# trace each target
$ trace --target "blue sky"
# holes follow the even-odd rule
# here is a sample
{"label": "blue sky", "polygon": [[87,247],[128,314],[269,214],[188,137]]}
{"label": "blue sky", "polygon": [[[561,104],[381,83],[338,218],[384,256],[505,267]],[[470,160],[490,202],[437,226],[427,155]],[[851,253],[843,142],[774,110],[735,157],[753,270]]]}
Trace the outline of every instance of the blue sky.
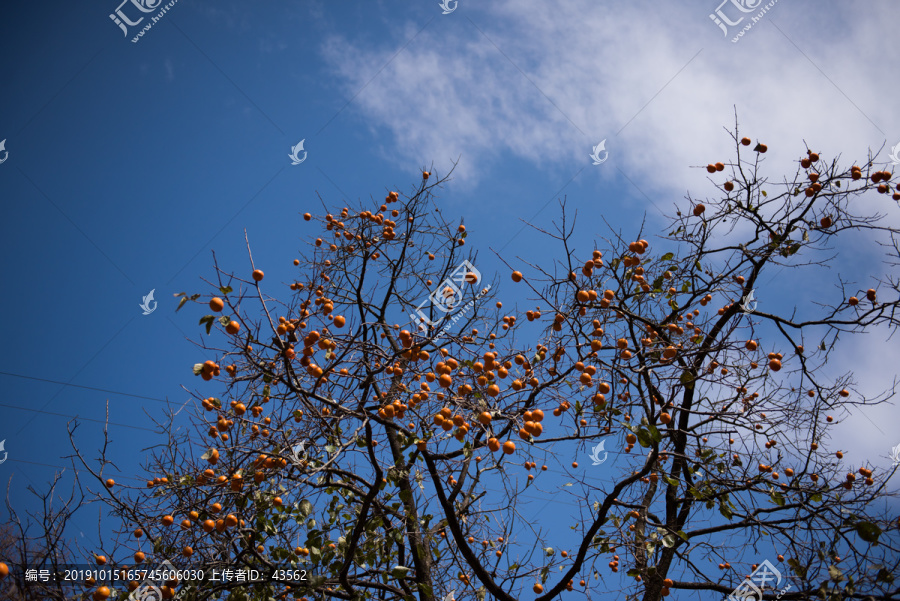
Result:
{"label": "blue sky", "polygon": [[[213,276],[211,250],[225,269],[250,272],[243,232],[249,237],[254,259],[272,281],[287,281],[304,232],[302,212],[323,213],[318,194],[329,207],[381,198],[390,189],[410,190],[424,166],[443,176],[458,159],[454,180],[439,195],[445,216],[464,219],[485,276],[500,275],[503,304],[528,303],[522,290],[513,290],[497,251],[509,264],[547,263],[560,254],[521,226],[520,218],[548,226],[563,196],[578,213],[577,243],[584,253],[605,230],[602,218],[631,236],[645,217],[650,230],[690,192],[701,198],[716,192],[700,165],[731,156],[728,134],[737,112],[743,134],[768,143],[767,173],[775,179],[792,172],[805,142],[826,156],[843,155],[844,165],[864,160],[868,151],[900,143],[895,27],[900,10],[896,3],[778,3],[735,44],[709,18],[718,3],[692,0],[674,7],[645,2],[474,3],[463,0],[446,16],[436,2],[178,2],[135,43],[127,36],[108,17],[119,5],[113,0],[88,5],[18,3],[0,8],[0,135],[9,157],[0,167],[4,293],[0,299],[5,348],[0,376],[0,434],[9,455],[0,472],[20,506],[28,484],[41,489],[71,452],[65,424],[78,415],[77,441],[88,457],[96,457],[108,400],[115,479],[125,481],[137,471],[143,449],[159,443],[149,416],[184,404],[199,383],[190,366],[206,358],[188,339],[200,340],[199,308],[175,313],[174,292],[208,292],[202,280]],[[852,454],[882,462],[896,435],[873,424],[897,423],[897,406],[883,406],[845,417],[841,436]],[[896,344],[877,334],[847,341],[839,356],[874,392],[896,372]],[[875,269],[874,257],[856,257],[850,244],[838,261],[864,289],[868,279],[847,260]],[[820,295],[814,271],[791,301],[802,306]],[[588,154],[605,139],[609,160],[594,166]],[[152,288],[159,308],[145,316],[138,305]],[[308,157],[292,166],[288,153],[302,139]],[[772,281],[779,290],[794,283],[781,277]],[[137,18],[131,3],[121,9]]]}

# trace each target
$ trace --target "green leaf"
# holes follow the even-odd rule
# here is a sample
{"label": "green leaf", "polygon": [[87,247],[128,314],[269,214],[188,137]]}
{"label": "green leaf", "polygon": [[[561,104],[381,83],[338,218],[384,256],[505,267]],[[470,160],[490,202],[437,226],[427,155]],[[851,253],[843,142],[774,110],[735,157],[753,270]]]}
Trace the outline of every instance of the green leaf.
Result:
{"label": "green leaf", "polygon": [[682,284],[681,291],[683,293],[687,293],[690,288],[690,284],[687,280]]}
{"label": "green leaf", "polygon": [[199,325],[206,324],[206,331],[208,335],[211,330],[213,324],[216,318],[212,315],[206,315],[199,320]]}
{"label": "green leaf", "polygon": [[815,494],[811,495],[810,500],[813,502],[821,502],[823,497],[822,497],[821,493],[813,493]]}
{"label": "green leaf", "polygon": [[202,373],[203,363],[198,363],[193,365],[192,370],[195,376],[199,375]]}
{"label": "green leaf", "polygon": [[672,252],[668,252],[663,255],[660,258],[661,261],[668,261],[673,259],[674,258],[674,254]]}
{"label": "green leaf", "polygon": [[677,539],[676,535],[669,533],[663,537],[662,541],[663,547],[670,548],[676,545]]}
{"label": "green leaf", "polygon": [[231,317],[223,315],[224,316],[220,316],[218,320],[220,324],[224,327],[228,325],[231,321]]}
{"label": "green leaf", "polygon": [[860,522],[856,524],[856,530],[860,537],[865,541],[877,545],[879,536],[882,534],[882,530],[875,524],[870,522]]}
{"label": "green leaf", "polygon": [[785,504],[785,500],[782,494],[777,491],[773,491],[770,496],[773,503],[782,508]]}
{"label": "green leaf", "polygon": [[683,385],[688,386],[694,379],[693,375],[689,371],[684,371],[680,377],[680,381]]}
{"label": "green leaf", "polygon": [[761,193],[764,197],[767,197],[767,195],[766,191],[762,190]]}
{"label": "green leaf", "polygon": [[678,487],[680,483],[678,479],[666,475],[662,475],[663,480],[669,485],[677,488]]}
{"label": "green leaf", "polygon": [[220,291],[222,295],[226,295],[232,292],[233,291],[232,287],[228,286],[224,286],[219,288]]}
{"label": "green leaf", "polygon": [[651,440],[658,443],[662,440],[662,436],[658,429],[653,425],[648,425],[648,429],[650,434]]}
{"label": "green leaf", "polygon": [[650,434],[647,430],[641,429],[637,433],[638,441],[641,447],[645,448],[649,448],[652,443],[652,438]]}
{"label": "green leaf", "polygon": [[300,502],[299,507],[299,512],[304,518],[309,516],[313,512],[313,507],[312,503],[308,500],[305,499]]}
{"label": "green leaf", "polygon": [[802,579],[805,579],[808,571],[806,567],[801,564],[796,558],[791,558],[786,561],[793,571],[793,572]]}
{"label": "green leaf", "polygon": [[176,309],[176,312],[182,308],[182,307],[187,301],[188,300],[186,296],[185,296],[183,297],[182,297]]}
{"label": "green leaf", "polygon": [[733,512],[732,512],[730,507],[725,503],[719,503],[719,511],[721,515],[723,515],[726,519],[731,520],[733,516]]}
{"label": "green leaf", "polygon": [[844,580],[844,577],[842,571],[834,565],[830,565],[828,568],[829,575],[831,579],[835,582],[840,582]]}
{"label": "green leaf", "polygon": [[406,577],[410,572],[410,568],[403,566],[398,565],[393,567],[391,571],[391,575],[396,579],[401,579]]}

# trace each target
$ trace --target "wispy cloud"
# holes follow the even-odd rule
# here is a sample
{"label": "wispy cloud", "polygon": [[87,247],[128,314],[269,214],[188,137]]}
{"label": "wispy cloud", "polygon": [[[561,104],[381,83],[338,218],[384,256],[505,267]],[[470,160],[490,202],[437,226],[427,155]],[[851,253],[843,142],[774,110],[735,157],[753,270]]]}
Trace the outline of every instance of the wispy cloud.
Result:
{"label": "wispy cloud", "polygon": [[[371,45],[338,34],[327,39],[320,52],[350,97],[364,87],[349,109],[380,137],[384,157],[404,167],[434,162],[443,173],[461,155],[454,185],[472,189],[493,168],[515,157],[566,179],[589,162],[591,147],[606,137],[610,160],[597,170],[619,169],[645,193],[661,198],[666,210],[689,190],[699,197],[715,194],[713,186],[702,188],[707,174],[687,168],[733,157],[733,146],[723,129],[733,129],[736,110],[742,134],[768,144],[766,172],[775,179],[794,171],[806,143],[829,161],[841,153],[844,165],[865,159],[869,149],[900,142],[900,116],[893,109],[900,85],[885,72],[886,58],[894,55],[892,22],[877,11],[862,11],[832,2],[815,8],[780,3],[736,45],[726,39],[708,17],[718,3],[695,2],[688,8],[638,2],[625,5],[574,0],[526,6],[513,0],[501,0],[469,10],[463,5],[451,16],[435,20],[392,60],[392,56],[422,27],[409,21],[390,41]],[[850,449],[857,460],[879,457],[890,451],[892,432],[876,432],[867,417],[877,423],[896,422],[896,405],[858,410],[837,427],[835,443]],[[861,392],[871,395],[886,388],[893,373],[891,343],[851,337],[832,361],[858,370]]]}
{"label": "wispy cloud", "polygon": [[891,52],[889,25],[874,12],[857,11],[850,20],[839,10],[823,10],[809,20],[808,11],[780,4],[738,44],[730,44],[707,16],[715,7],[695,3],[690,10],[640,3],[614,6],[581,0],[524,7],[520,2],[502,0],[469,12],[463,10],[434,22],[393,59],[389,59],[419,26],[411,23],[388,43],[373,47],[343,36],[333,36],[322,46],[322,55],[351,95],[360,89],[379,69],[384,69],[353,102],[353,110],[374,130],[388,133],[384,154],[402,162],[436,162],[444,171],[458,155],[463,155],[457,182],[473,186],[490,168],[512,156],[567,175],[586,162],[592,145],[607,137],[613,163],[635,179],[646,192],[682,193],[698,180],[686,167],[728,156],[730,148],[721,128],[733,126],[735,106],[744,132],[769,144],[768,160],[788,168],[801,150],[803,138],[826,157],[840,152],[861,159],[868,148],[900,134],[900,118],[886,110],[898,93],[898,84],[878,73]]}

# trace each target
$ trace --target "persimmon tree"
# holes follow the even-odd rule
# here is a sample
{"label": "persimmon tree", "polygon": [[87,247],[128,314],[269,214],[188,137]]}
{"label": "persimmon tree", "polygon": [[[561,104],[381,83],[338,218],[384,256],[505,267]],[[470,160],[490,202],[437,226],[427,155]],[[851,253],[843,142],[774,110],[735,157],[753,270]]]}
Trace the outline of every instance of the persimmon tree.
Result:
{"label": "persimmon tree", "polygon": [[[764,590],[765,599],[898,598],[899,520],[887,508],[891,473],[844,460],[831,436],[834,417],[893,398],[893,387],[873,397],[827,359],[842,345],[838,334],[870,332],[887,336],[900,326],[898,267],[897,193],[875,156],[848,169],[807,149],[792,176],[769,182],[763,165],[765,148],[734,132],[735,158],[707,166],[718,194],[701,202],[689,197],[662,232],[611,233],[586,252],[576,251],[564,206],[561,226],[534,232],[559,247],[558,260],[541,268],[509,259],[502,289],[531,294],[527,311],[499,303],[498,278],[488,284],[466,244],[467,229],[446,219],[433,200],[443,181],[427,173],[409,194],[390,192],[382,203],[303,215],[307,246],[295,260],[295,280],[273,283],[248,248],[249,268],[227,269],[217,264],[207,292],[181,295],[181,306],[209,306],[201,326],[191,427],[170,415],[166,443],[149,456],[147,489],[104,485],[106,460],[85,460],[112,512],[122,523],[105,552],[114,566],[160,563],[206,570],[206,579],[167,583],[162,593],[190,599],[363,598],[389,599],[494,598],[619,597],[654,601],[666,596],[718,598],[731,592],[764,558],[775,562],[791,584],[790,591]],[[850,235],[886,256],[883,269],[858,286],[829,271],[813,305],[793,290],[766,288],[764,282],[782,268],[800,275],[830,263],[834,246]],[[304,581],[212,582],[210,571],[251,567],[266,572],[292,566],[306,571]],[[602,444],[618,459],[597,480],[566,464]],[[533,508],[535,499],[574,504],[572,530],[551,529]],[[862,212],[859,198],[870,195],[884,208],[877,213]],[[111,595],[125,596],[122,583],[111,583]],[[769,301],[753,308],[752,294]]]}
{"label": "persimmon tree", "polygon": [[[62,474],[56,473],[52,482],[46,490],[41,491],[32,486],[26,488],[33,497],[23,515],[16,511],[10,498],[11,478],[8,484],[5,505],[8,517],[0,526],[0,597],[12,601],[64,600],[77,598],[82,591],[76,582],[63,580],[48,580],[25,581],[23,577],[24,568],[51,573],[63,572],[63,566],[79,555],[79,551],[68,536],[67,527],[73,515],[83,508],[83,497],[75,487],[67,494],[60,493]],[[10,565],[22,568],[10,577]]]}

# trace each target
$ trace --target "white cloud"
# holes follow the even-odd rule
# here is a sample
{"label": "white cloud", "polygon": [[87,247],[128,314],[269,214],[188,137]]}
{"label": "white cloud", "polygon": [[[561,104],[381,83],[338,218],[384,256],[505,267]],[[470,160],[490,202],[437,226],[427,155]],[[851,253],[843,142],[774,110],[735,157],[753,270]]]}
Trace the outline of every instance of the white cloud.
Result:
{"label": "white cloud", "polygon": [[[512,0],[500,0],[468,10],[462,2],[455,13],[437,18],[417,35],[422,24],[405,22],[401,33],[374,48],[340,35],[328,39],[321,53],[353,101],[350,108],[380,140],[384,157],[402,166],[434,164],[444,174],[458,155],[463,155],[453,185],[459,189],[474,189],[492,168],[514,157],[550,175],[567,179],[583,166],[613,178],[620,168],[647,196],[669,199],[660,203],[667,210],[689,190],[698,199],[716,193],[705,172],[687,168],[733,157],[734,147],[723,128],[733,129],[736,109],[742,134],[768,144],[765,173],[776,181],[792,173],[807,144],[829,161],[842,153],[842,166],[865,160],[868,150],[900,143],[900,115],[894,110],[900,84],[888,66],[895,54],[893,27],[900,10],[896,4],[881,3],[861,11],[856,5],[827,2],[814,7],[780,2],[735,45],[726,39],[709,17],[718,2],[692,2],[689,7],[640,2],[617,4],[578,0],[527,4]],[[854,459],[875,458],[889,452],[895,432],[876,433],[865,416],[879,424],[896,423],[897,406],[886,405],[856,412],[837,427],[835,444],[855,450]],[[857,370],[863,392],[882,390],[896,371],[896,342],[865,342],[855,336],[833,361]],[[590,165],[591,147],[606,137],[610,158],[601,168]],[[757,156],[747,148],[743,156]]]}
{"label": "white cloud", "polygon": [[[841,152],[854,159],[863,159],[867,148],[900,136],[900,121],[891,111],[899,85],[884,73],[884,57],[893,54],[889,27],[878,11],[853,11],[820,7],[810,19],[808,8],[779,3],[736,44],[726,41],[707,15],[717,6],[714,2],[674,8],[645,3],[611,6],[580,0],[526,6],[511,0],[501,0],[467,14],[463,9],[435,20],[416,36],[421,25],[408,23],[390,43],[373,48],[341,36],[329,39],[322,53],[351,96],[358,93],[351,107],[376,132],[389,134],[385,154],[397,161],[436,162],[444,172],[459,154],[463,155],[456,182],[472,187],[493,166],[513,156],[568,177],[588,161],[591,147],[605,137],[612,160],[646,192],[684,193],[687,188],[697,189],[697,172],[686,168],[729,156],[734,152],[722,128],[733,126],[735,106],[745,135],[766,141],[774,173],[780,173],[799,157],[804,138],[827,158]],[[415,39],[391,60],[392,55],[414,35]]]}

